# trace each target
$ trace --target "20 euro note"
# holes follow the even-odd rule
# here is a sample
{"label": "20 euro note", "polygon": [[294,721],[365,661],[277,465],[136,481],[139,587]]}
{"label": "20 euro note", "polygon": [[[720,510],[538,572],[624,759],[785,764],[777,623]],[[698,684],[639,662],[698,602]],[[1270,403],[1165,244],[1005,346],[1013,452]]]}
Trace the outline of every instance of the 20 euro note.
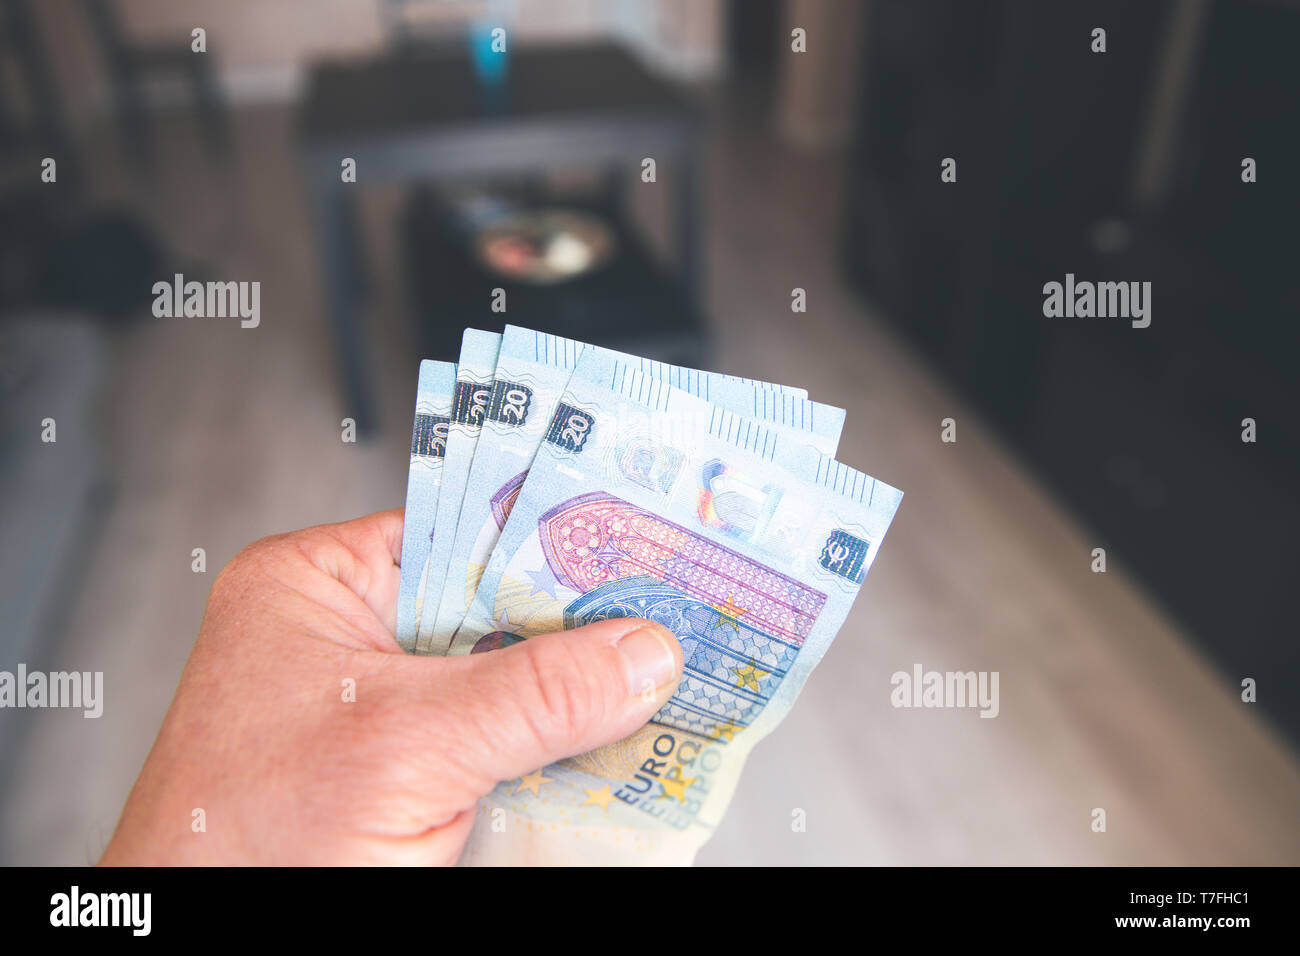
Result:
{"label": "20 euro note", "polygon": [[901,501],[901,491],[809,450],[770,428],[723,413],[700,411],[679,392],[658,383],[630,383],[614,391],[575,375],[549,423],[543,442],[477,591],[466,625],[483,636],[453,652],[489,651],[541,633],[613,617],[640,616],[666,625],[682,642],[686,670],[676,693],[644,728],[620,742],[501,784],[482,802],[464,859],[468,863],[688,863],[723,816],[749,750],[781,721],[843,622]]}
{"label": "20 euro note", "polygon": [[398,643],[408,652],[414,648],[423,596],[422,581],[426,572],[439,492],[456,371],[455,364],[425,360],[420,363],[409,463],[402,548],[401,571],[396,620]]}
{"label": "20 euro note", "polygon": [[498,358],[495,379],[460,515],[430,643],[432,653],[446,653],[476,589],[477,581],[505,523],[563,389],[574,372],[605,382],[634,373],[677,386],[722,408],[745,413],[804,434],[804,442],[824,453],[833,454],[843,425],[844,410],[810,401],[801,389],[666,364],[532,330],[507,325]]}
{"label": "20 euro note", "polygon": [[442,470],[441,488],[438,495],[427,569],[422,582],[421,612],[417,622],[417,635],[414,648],[417,653],[428,653],[433,624],[446,576],[449,556],[467,483],[490,393],[501,338],[500,334],[474,329],[465,329],[456,374]]}

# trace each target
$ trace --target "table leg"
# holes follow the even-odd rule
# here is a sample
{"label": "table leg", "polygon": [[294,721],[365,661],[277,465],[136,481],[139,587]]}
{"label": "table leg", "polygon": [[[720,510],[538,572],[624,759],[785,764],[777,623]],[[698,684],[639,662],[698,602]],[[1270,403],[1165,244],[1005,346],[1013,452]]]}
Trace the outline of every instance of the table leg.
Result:
{"label": "table leg", "polygon": [[344,416],[355,418],[358,436],[369,437],[378,425],[374,409],[367,367],[365,342],[360,320],[362,289],[361,251],[353,192],[356,187],[334,182],[323,182],[317,177],[311,177],[311,200],[321,274],[321,286],[334,343],[334,349],[342,381]]}

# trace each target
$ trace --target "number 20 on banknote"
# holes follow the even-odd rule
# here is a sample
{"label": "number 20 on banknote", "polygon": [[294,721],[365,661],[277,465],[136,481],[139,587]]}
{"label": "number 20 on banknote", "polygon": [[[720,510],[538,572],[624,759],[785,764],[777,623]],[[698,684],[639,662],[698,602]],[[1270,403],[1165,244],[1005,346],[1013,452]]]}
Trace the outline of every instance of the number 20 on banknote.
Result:
{"label": "number 20 on banknote", "polygon": [[558,406],[544,437],[546,441],[564,450],[576,453],[581,452],[591,432],[594,420],[592,415],[580,409],[562,402]]}
{"label": "number 20 on banknote", "polygon": [[526,422],[534,390],[523,384],[498,379],[494,384],[487,405],[486,416],[488,420],[505,425],[520,426]]}

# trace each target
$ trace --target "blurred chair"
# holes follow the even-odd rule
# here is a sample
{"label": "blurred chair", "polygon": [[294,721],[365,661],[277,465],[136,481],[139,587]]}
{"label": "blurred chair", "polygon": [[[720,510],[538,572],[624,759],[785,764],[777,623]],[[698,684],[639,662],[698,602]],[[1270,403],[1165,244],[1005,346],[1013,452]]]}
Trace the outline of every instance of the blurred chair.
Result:
{"label": "blurred chair", "polygon": [[[64,128],[62,105],[49,68],[50,60],[26,0],[0,0],[0,149],[7,158],[16,152],[28,153],[37,149],[37,155],[58,157],[62,174],[73,172],[73,162]],[[65,182],[72,177],[60,175]]]}
{"label": "blurred chair", "polygon": [[[166,266],[165,256],[149,230],[128,211],[94,207],[77,141],[68,134],[62,104],[50,71],[51,58],[30,0],[0,0],[0,322],[53,310],[109,321],[123,320],[148,304],[148,280]],[[57,187],[43,180],[43,160],[54,159]]]}
{"label": "blurred chair", "polygon": [[155,158],[153,141],[146,108],[146,86],[160,78],[180,79],[188,84],[201,121],[203,136],[211,154],[224,159],[230,156],[232,139],[229,119],[220,96],[211,53],[193,53],[188,39],[165,42],[127,39],[114,0],[81,0],[83,10],[89,21],[108,70],[110,87],[121,135],[140,167],[152,167]]}

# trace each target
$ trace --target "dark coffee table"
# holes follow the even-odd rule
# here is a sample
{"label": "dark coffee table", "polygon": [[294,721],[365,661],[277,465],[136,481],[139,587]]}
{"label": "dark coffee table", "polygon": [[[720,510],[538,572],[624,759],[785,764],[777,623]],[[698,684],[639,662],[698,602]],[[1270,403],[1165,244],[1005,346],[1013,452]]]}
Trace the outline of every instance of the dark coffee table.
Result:
{"label": "dark coffee table", "polygon": [[[632,55],[613,44],[512,49],[504,83],[486,86],[478,81],[468,51],[396,52],[368,60],[321,64],[312,70],[299,124],[301,157],[306,171],[331,327],[341,371],[346,408],[364,434],[376,424],[360,316],[365,284],[354,202],[358,188],[385,182],[433,183],[496,176],[539,176],[562,167],[610,170],[655,157],[661,185],[675,190],[677,275],[659,281],[654,297],[631,295],[641,302],[658,296],[656,308],[672,311],[664,321],[675,328],[700,325],[697,310],[701,262],[697,116],[673,86],[652,76]],[[481,315],[456,315],[459,325],[491,326],[494,319],[484,296]],[[357,160],[357,183],[341,182],[341,161],[345,156]],[[533,325],[511,305],[509,321]],[[671,183],[662,168],[664,159],[672,163]],[[647,338],[655,329],[629,330]],[[627,323],[611,315],[611,328]]]}

